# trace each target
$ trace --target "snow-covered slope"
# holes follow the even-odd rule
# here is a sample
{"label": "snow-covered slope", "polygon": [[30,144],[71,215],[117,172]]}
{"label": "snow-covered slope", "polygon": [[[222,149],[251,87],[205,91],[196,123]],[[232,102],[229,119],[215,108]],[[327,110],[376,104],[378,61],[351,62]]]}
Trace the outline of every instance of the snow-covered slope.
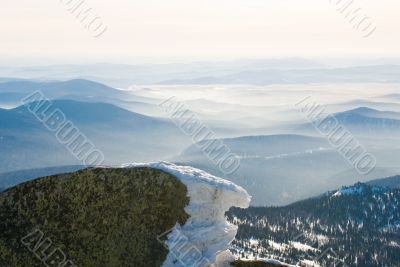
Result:
{"label": "snow-covered slope", "polygon": [[361,183],[352,185],[282,207],[251,207],[245,210],[234,209],[227,214],[230,222],[240,225],[236,239],[232,244],[232,251],[238,259],[251,259],[270,258],[298,266],[344,266],[355,267],[376,266],[400,267],[400,247],[399,243],[400,227],[400,189],[384,188]]}
{"label": "snow-covered slope", "polygon": [[229,181],[211,175],[201,170],[186,166],[179,166],[164,162],[159,162],[155,163],[135,163],[123,165],[126,168],[149,167],[164,171],[176,177],[187,186],[190,202],[185,210],[191,216],[183,226],[177,225],[171,231],[168,235],[168,239],[166,243],[169,249],[169,253],[163,266],[168,267],[181,267],[194,266],[203,267],[212,264],[216,264],[213,266],[222,266],[222,263],[216,261],[224,261],[229,259],[226,251],[231,243],[234,239],[237,232],[237,227],[228,222],[225,217],[225,212],[233,206],[243,208],[248,208],[250,201],[250,197],[246,191],[242,188]]}
{"label": "snow-covered slope", "polygon": [[358,186],[353,186],[355,187],[346,187],[339,190],[335,193],[333,195],[334,197],[339,196],[345,195],[346,196],[351,195],[362,194],[363,190],[363,188]]}
{"label": "snow-covered slope", "polygon": [[343,187],[337,191],[332,195],[333,197],[344,196],[359,195],[361,195],[366,192],[364,191],[367,189],[374,193],[377,193],[387,191],[387,189],[380,187],[371,185],[367,186],[368,185],[359,182],[359,183],[356,184],[352,186],[347,186]]}

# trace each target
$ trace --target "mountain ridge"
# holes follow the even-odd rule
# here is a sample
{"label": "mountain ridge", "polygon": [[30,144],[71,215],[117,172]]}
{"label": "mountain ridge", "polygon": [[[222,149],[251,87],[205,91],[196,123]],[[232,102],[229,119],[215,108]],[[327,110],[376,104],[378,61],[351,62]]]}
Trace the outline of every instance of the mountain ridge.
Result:
{"label": "mountain ridge", "polygon": [[[296,202],[283,207],[252,207],[246,210],[232,209],[228,215],[229,220],[239,226],[238,234],[231,248],[237,257],[251,258],[255,255],[260,258],[271,258],[292,264],[312,262],[317,266],[329,266],[335,263],[343,262],[348,266],[370,266],[398,266],[400,262],[400,245],[398,237],[400,233],[400,189],[393,189],[374,186],[363,183],[358,183],[352,186],[345,186],[338,190],[330,191],[322,195]],[[328,248],[330,251],[330,255],[323,254]]]}
{"label": "mountain ridge", "polygon": [[[181,133],[174,123],[168,120],[148,116],[126,110],[111,104],[86,102],[71,100],[55,100],[50,102],[50,107],[46,115],[58,109],[65,115],[65,119],[70,122],[96,146],[106,157],[108,164],[121,164],[129,160],[144,161],[153,159],[154,153],[158,153],[160,159],[166,158],[173,151],[185,146],[190,141],[180,137]],[[5,172],[26,168],[37,168],[53,166],[82,164],[58,141],[55,133],[51,131],[27,109],[27,106],[21,106],[10,110],[0,110],[0,149],[6,153],[0,154],[0,172]],[[35,103],[29,103],[29,104],[34,107]],[[120,140],[125,140],[124,144]]]}

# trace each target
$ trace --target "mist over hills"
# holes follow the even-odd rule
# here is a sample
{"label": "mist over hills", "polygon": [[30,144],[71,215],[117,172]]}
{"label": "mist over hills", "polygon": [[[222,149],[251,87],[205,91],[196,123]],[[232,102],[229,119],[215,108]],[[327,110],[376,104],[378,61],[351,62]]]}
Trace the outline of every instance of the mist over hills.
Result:
{"label": "mist over hills", "polygon": [[[393,128],[386,127],[379,122],[386,122],[392,119],[371,118],[357,114],[352,117],[354,113],[367,110],[363,108],[345,114],[340,122],[351,130],[362,145],[366,147],[367,151],[373,154],[377,161],[377,165],[372,169],[370,173],[361,175],[354,170],[349,162],[331,146],[326,138],[296,135],[283,135],[255,136],[221,139],[240,160],[240,166],[236,172],[226,177],[244,187],[253,195],[252,205],[284,205],[317,194],[321,191],[331,189],[343,185],[349,185],[357,181],[367,181],[377,177],[396,174],[400,171],[397,154],[400,152],[393,142],[398,139]],[[177,163],[192,165],[206,170],[217,175],[224,175],[214,164],[198,147],[202,147],[202,142],[188,148],[172,160]],[[379,145],[376,145],[376,136],[386,136],[391,137],[380,141]],[[348,119],[347,114],[351,114],[350,118],[357,117],[355,121]],[[376,126],[376,130],[372,131],[372,125]],[[371,121],[380,121],[371,125]],[[361,122],[358,117],[362,118]]]}
{"label": "mist over hills", "polygon": [[[355,178],[365,181],[372,177],[378,177],[383,175],[396,173],[398,169],[390,169],[397,163],[397,157],[392,157],[397,151],[373,150],[374,154],[379,159],[378,163],[385,162],[386,166],[379,165],[369,176],[361,177],[355,173],[345,173],[351,166],[329,144],[325,138],[296,135],[271,135],[269,136],[246,136],[234,138],[223,138],[222,140],[241,161],[240,168],[233,175],[226,177],[248,189],[253,196],[253,205],[280,205],[289,203],[337,186],[354,182]],[[172,122],[133,113],[109,104],[80,102],[68,100],[56,100],[54,105],[64,111],[68,118],[76,124],[104,153],[108,164],[118,164],[132,159],[143,160],[151,160],[162,157],[177,163],[198,167],[216,175],[223,176],[220,170],[194,145],[190,145],[190,138],[184,136]],[[1,172],[41,167],[81,164],[60,145],[52,134],[22,107],[10,110],[1,110],[0,115],[2,122],[1,134],[2,138],[1,145],[7,152],[2,157]],[[372,109],[360,108],[348,112],[357,116],[361,116],[363,120],[349,120],[345,111],[343,122],[351,128],[357,126],[370,128],[369,120],[393,120],[376,118],[380,113]],[[124,144],[120,144],[120,140],[127,140]],[[378,127],[383,126],[378,123],[373,123]],[[306,187],[303,186],[305,182],[310,185]],[[369,132],[364,129],[363,135]],[[368,117],[360,114],[368,113]],[[381,115],[387,116],[388,112]]]}
{"label": "mist over hills", "polygon": [[340,68],[315,69],[297,70],[278,70],[273,68],[261,70],[249,70],[221,76],[206,76],[193,79],[173,80],[167,80],[160,83],[162,84],[253,84],[258,85],[281,84],[296,84],[319,83],[397,83],[400,81],[398,77],[400,73],[400,66],[396,65],[378,65],[376,66],[367,66]]}
{"label": "mist over hills", "polygon": [[[171,127],[171,122],[166,120],[151,117],[129,111],[111,104],[96,102],[98,103],[69,100],[54,100],[52,103],[52,109],[60,109],[65,114],[67,118],[82,126],[90,124],[103,124],[111,128],[115,127],[122,128],[135,129],[139,130],[142,129],[144,130],[148,127],[156,127],[168,129],[168,127]],[[14,114],[30,116],[30,113],[25,106],[20,106],[9,111]],[[40,102],[32,102],[26,105],[35,107],[44,104]]]}
{"label": "mist over hills", "polygon": [[400,37],[398,33],[400,1],[333,1],[307,3],[298,1],[117,1],[60,0],[59,3],[44,1],[8,1],[2,10],[0,73],[0,267],[330,267],[400,267]]}
{"label": "mist over hills", "polygon": [[[273,135],[271,136],[256,136],[222,139],[220,140],[229,147],[233,153],[240,158],[240,166],[236,172],[225,177],[247,189],[252,196],[252,205],[280,205],[289,203],[320,192],[322,187],[326,190],[338,186],[335,181],[328,178],[342,168],[347,169],[349,164],[335,151],[329,145],[325,139],[314,137],[295,135]],[[178,163],[191,165],[205,170],[216,175],[224,175],[213,163],[197,146],[193,145],[171,160]],[[308,186],[304,187],[305,182]]]}
{"label": "mist over hills", "polygon": [[[353,134],[359,137],[376,137],[376,136],[396,138],[400,132],[400,113],[392,111],[382,111],[364,106],[353,109],[335,113],[320,122],[317,122],[317,125],[326,123],[330,120],[335,119],[338,125],[342,125]],[[306,133],[315,132],[315,127],[309,123],[306,123],[295,129]]]}
{"label": "mist over hills", "polygon": [[177,63],[165,64],[145,64],[139,65],[101,63],[88,65],[64,65],[42,66],[7,68],[0,68],[0,76],[9,77],[24,77],[30,79],[41,79],[44,77],[51,77],[55,79],[67,80],[76,78],[93,80],[119,87],[127,87],[133,84],[153,84],[172,79],[191,79],[215,74],[225,75],[245,70],[251,69],[255,70],[262,69],[275,69],[279,70],[290,69],[304,69],[319,68],[324,66],[323,64],[310,60],[298,58],[289,58],[285,59],[267,59],[253,60],[247,59],[230,61],[208,62]]}
{"label": "mist over hills", "polygon": [[[134,159],[138,161],[149,160],[156,154],[161,158],[168,156],[180,147],[184,148],[187,143],[180,137],[180,133],[173,123],[169,121],[150,117],[128,111],[110,104],[81,102],[69,100],[56,100],[52,102],[52,110],[59,108],[72,123],[94,144],[105,154],[106,163],[111,164],[122,163]],[[62,144],[57,141],[55,134],[51,132],[27,110],[25,106],[9,110],[0,110],[0,146],[2,150],[7,152],[1,154],[0,171],[3,172],[21,169],[80,164],[66,149]],[[30,103],[34,105],[38,103]]]}
{"label": "mist over hills", "polygon": [[133,112],[141,113],[153,116],[162,116],[163,114],[157,106],[162,100],[138,96],[125,90],[119,90],[97,82],[81,79],[76,79],[64,81],[53,81],[6,79],[0,79],[0,106],[4,106],[12,108],[19,106],[22,100],[36,91],[40,91],[46,98],[54,100],[71,100],[97,103],[99,102],[112,104],[129,110]]}
{"label": "mist over hills", "polygon": [[[399,119],[400,103],[396,103],[396,98],[390,99],[394,92],[390,84],[373,97],[371,93],[378,86],[350,85],[334,85],[321,88],[315,85],[275,86],[222,85],[218,86],[138,86],[132,89],[119,90],[98,83],[80,79],[68,81],[44,81],[14,80],[6,78],[0,85],[1,101],[18,107],[9,109],[0,109],[0,145],[3,150],[0,163],[0,172],[81,164],[56,139],[43,125],[20,105],[18,97],[23,97],[38,89],[43,90],[45,96],[53,100],[55,108],[60,108],[73,123],[97,146],[104,152],[108,164],[118,164],[128,161],[154,161],[162,159],[198,167],[223,177],[219,169],[192,143],[191,137],[183,134],[180,130],[156,104],[175,95],[181,96],[181,101],[193,112],[240,158],[241,164],[237,172],[228,178],[245,187],[254,195],[252,204],[267,205],[280,205],[289,203],[341,185],[348,185],[358,180],[365,181],[378,177],[398,174],[400,163],[396,155],[400,152],[398,144],[400,129]],[[308,123],[304,123],[305,117],[294,106],[302,97],[318,92],[327,99],[326,110],[334,110],[334,115],[377,159],[377,166],[370,174],[362,176],[351,170],[352,166]],[[348,98],[344,100],[331,99],[333,90],[342,89],[332,95],[345,94],[354,87],[354,92],[365,92],[366,97]],[[300,64],[296,71],[307,72],[315,68],[306,67],[301,70]],[[264,63],[254,63],[253,67],[261,71]],[[364,68],[358,71],[361,76],[368,72]],[[277,72],[289,70],[283,65]],[[305,188],[304,183],[310,184]]]}
{"label": "mist over hills", "polygon": [[393,101],[393,100],[397,102],[400,100],[400,94],[398,93],[390,93],[392,94],[388,94],[380,96],[379,99],[384,101]]}
{"label": "mist over hills", "polygon": [[396,112],[381,111],[365,107],[362,107],[355,109],[335,114],[335,118],[342,124],[346,125],[355,126],[360,125],[365,127],[378,126],[387,127],[391,130],[389,127],[393,127],[393,131],[400,126],[400,113]]}
{"label": "mist over hills", "polygon": [[73,79],[75,80],[61,81],[31,81],[27,80],[15,81],[2,81],[0,84],[0,93],[13,93],[16,99],[21,99],[34,91],[39,90],[41,91],[50,98],[72,97],[76,97],[87,98],[104,98],[127,97],[128,95],[119,90],[112,88],[100,83],[82,79]]}
{"label": "mist over hills", "polygon": [[88,65],[70,65],[36,66],[24,68],[0,68],[0,76],[7,77],[21,77],[31,79],[43,79],[43,77],[52,77],[52,79],[66,80],[75,78],[92,80],[118,87],[127,87],[132,85],[149,84],[252,84],[260,85],[277,84],[337,83],[397,83],[400,70],[399,65],[389,64],[343,67],[333,68],[317,62],[305,59],[287,59],[241,60],[221,62],[201,62],[166,64],[133,65],[121,64],[108,64],[104,63]]}
{"label": "mist over hills", "polygon": [[366,107],[359,107],[359,108],[352,110],[352,112],[357,113],[364,116],[368,117],[377,118],[384,118],[389,119],[400,120],[400,114],[399,112],[387,111],[381,111],[374,109]]}
{"label": "mist over hills", "polygon": [[[316,150],[323,147],[327,147],[328,143],[325,139],[321,138],[297,135],[291,135],[279,135],[257,136],[245,136],[234,138],[226,138],[222,140],[231,150],[232,152],[241,157],[246,158],[267,157],[276,156],[280,154],[289,154],[314,148]],[[209,140],[205,140],[197,144],[193,145],[182,152],[180,156],[184,157],[189,156],[199,156],[200,151],[196,146],[209,142]]]}
{"label": "mist over hills", "polygon": [[[255,125],[259,124],[260,128],[246,128],[255,135],[233,137],[246,123],[246,119],[229,124],[222,115],[236,109],[243,118],[259,113],[269,120],[282,120],[270,114],[274,108],[259,106],[252,109],[249,105],[206,100],[187,101],[188,105],[192,104],[204,115],[205,123],[220,126],[223,130],[222,140],[242,161],[236,173],[226,177],[247,189],[253,196],[252,205],[284,205],[313,196],[317,197],[278,208],[252,208],[247,211],[234,211],[237,219],[232,217],[232,222],[239,224],[240,231],[232,249],[238,257],[259,255],[295,264],[308,255],[304,247],[314,241],[321,242],[320,253],[328,245],[336,249],[341,256],[346,251],[352,251],[350,257],[344,257],[351,266],[381,266],[370,262],[373,257],[369,254],[362,256],[364,246],[378,255],[377,262],[386,262],[389,267],[398,264],[397,238],[396,220],[393,227],[387,227],[384,232],[380,232],[381,226],[366,217],[383,218],[381,222],[399,218],[392,204],[398,202],[397,193],[390,188],[398,188],[398,176],[342,188],[323,195],[319,193],[344,185],[400,173],[398,158],[399,148],[397,144],[398,111],[387,108],[381,110],[367,103],[378,103],[369,101],[359,101],[364,104],[346,109],[342,107],[334,115],[342,125],[346,125],[377,158],[378,165],[369,175],[359,175],[346,160],[333,149],[324,137],[317,134],[307,135],[296,127],[300,123],[294,116],[286,119],[293,127],[287,132],[276,126],[263,125],[262,118],[254,118]],[[84,102],[63,99],[53,101],[55,106],[59,108],[114,160],[115,164],[142,158],[149,161],[163,157],[178,163],[198,167],[216,175],[224,175],[191,141],[189,136],[184,140],[178,128],[171,121],[128,111],[112,103]],[[0,109],[0,132],[2,149],[7,152],[0,161],[3,165],[1,172],[23,169],[74,164],[79,164],[60,147],[48,131],[22,106],[10,110]],[[0,174],[0,188],[6,188],[40,176],[72,171],[82,166],[65,166]],[[291,236],[305,232],[309,240],[300,246]],[[374,233],[374,238],[369,238],[366,245],[360,241],[366,238],[366,232]],[[382,106],[395,108],[396,103],[382,102]],[[267,127],[278,134],[261,134]],[[330,224],[330,219],[340,226],[344,232]],[[283,105],[276,114],[282,111],[293,112]],[[264,225],[269,225],[278,231],[267,230]],[[287,227],[287,221],[293,222],[294,228]],[[256,96],[262,96],[262,90],[257,89]],[[364,207],[368,215],[359,213]],[[15,151],[19,143],[21,150]],[[385,187],[377,191],[376,186]],[[344,102],[334,104],[339,107]],[[311,228],[314,232],[308,236]],[[345,225],[346,220],[352,223]],[[218,116],[212,112],[218,111]]]}

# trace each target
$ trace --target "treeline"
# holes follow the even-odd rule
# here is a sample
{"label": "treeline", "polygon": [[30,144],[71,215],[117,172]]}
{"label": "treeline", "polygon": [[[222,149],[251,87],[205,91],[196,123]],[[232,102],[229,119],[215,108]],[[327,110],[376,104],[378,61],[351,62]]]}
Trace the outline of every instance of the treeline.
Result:
{"label": "treeline", "polygon": [[319,197],[305,200],[283,207],[251,207],[247,209],[232,209],[228,214],[229,221],[239,226],[237,237],[232,247],[232,251],[241,257],[265,257],[283,260],[294,265],[304,260],[314,260],[324,267],[339,261],[349,266],[396,266],[400,266],[400,189],[379,188],[359,183],[350,188],[343,188],[342,193],[330,192]]}

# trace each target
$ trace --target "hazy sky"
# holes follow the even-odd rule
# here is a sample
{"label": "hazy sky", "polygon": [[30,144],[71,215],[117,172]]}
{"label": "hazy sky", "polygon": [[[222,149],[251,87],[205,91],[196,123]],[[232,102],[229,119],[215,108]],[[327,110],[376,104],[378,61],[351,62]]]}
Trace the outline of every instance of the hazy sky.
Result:
{"label": "hazy sky", "polygon": [[336,10],[336,4],[347,0],[315,0],[163,0],[116,0],[110,1],[86,0],[84,4],[100,15],[108,29],[100,38],[95,38],[67,9],[67,2],[76,0],[3,0],[0,12],[0,59],[3,64],[23,62],[51,63],[92,62],[122,62],[126,63],[245,58],[250,57],[306,57],[310,58],[323,57],[400,57],[399,49],[400,45],[400,1],[396,0],[379,1],[375,0],[354,1],[352,8],[363,8],[359,13],[368,15],[376,30],[369,38],[362,38],[362,32],[353,28],[348,18]]}

